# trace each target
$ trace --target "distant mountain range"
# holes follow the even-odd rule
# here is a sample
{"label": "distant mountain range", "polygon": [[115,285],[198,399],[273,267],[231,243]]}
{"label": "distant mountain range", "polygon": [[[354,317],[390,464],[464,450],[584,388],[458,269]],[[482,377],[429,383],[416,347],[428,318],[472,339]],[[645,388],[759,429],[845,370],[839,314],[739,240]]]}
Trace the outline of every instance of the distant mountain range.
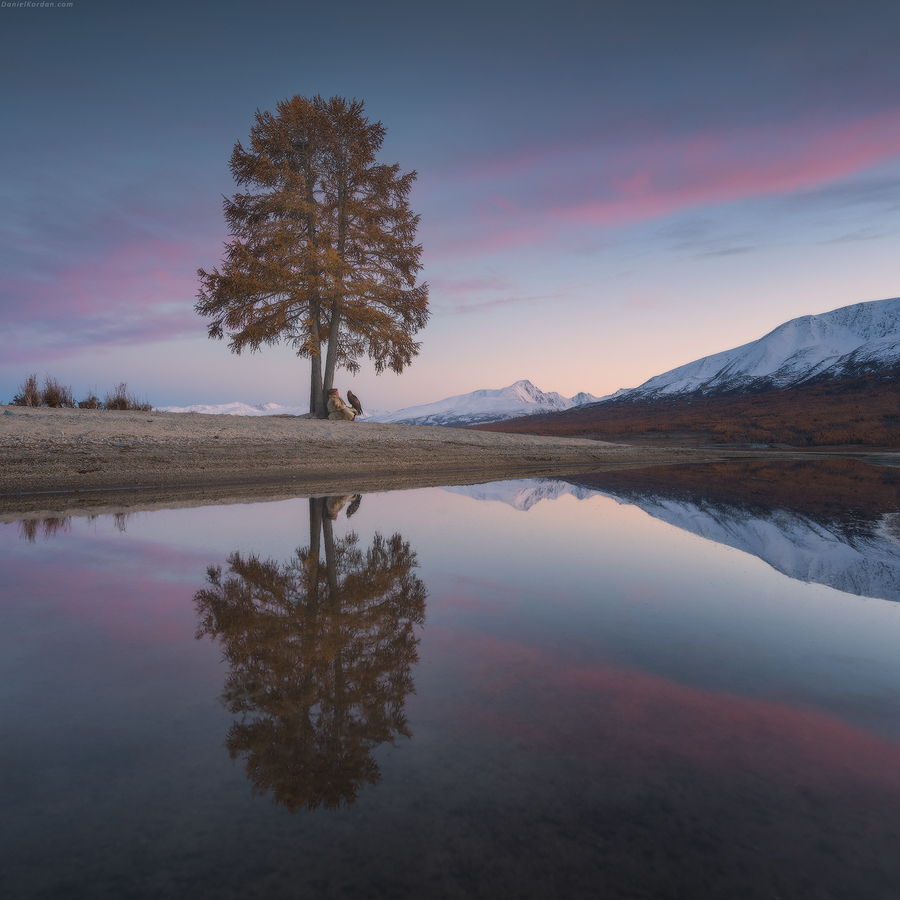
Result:
{"label": "distant mountain range", "polygon": [[596,402],[601,399],[583,391],[570,398],[564,398],[558,392],[547,393],[540,390],[527,380],[520,380],[507,387],[499,389],[484,389],[447,398],[434,403],[407,408],[391,413],[373,414],[370,420],[384,423],[426,425],[455,426],[492,422],[529,415],[565,410]]}
{"label": "distant mountain range", "polygon": [[[535,414],[564,410],[596,402],[601,399],[591,394],[583,392],[566,399],[556,392],[547,393],[540,390],[527,380],[522,380],[502,389],[484,389],[452,397],[430,404],[402,409],[396,412],[368,410],[358,420],[382,423],[457,426],[498,421]],[[260,416],[267,415],[304,415],[308,413],[308,405],[289,407],[268,403],[253,406],[238,402],[217,405],[197,405],[186,407],[157,407],[158,411],[169,412]]]}
{"label": "distant mountain range", "polygon": [[638,387],[619,391],[604,400],[651,400],[674,396],[708,396],[758,392],[886,372],[900,368],[900,297],[851,305],[818,315],[809,315],[790,320],[756,341],[691,362],[650,379]]}

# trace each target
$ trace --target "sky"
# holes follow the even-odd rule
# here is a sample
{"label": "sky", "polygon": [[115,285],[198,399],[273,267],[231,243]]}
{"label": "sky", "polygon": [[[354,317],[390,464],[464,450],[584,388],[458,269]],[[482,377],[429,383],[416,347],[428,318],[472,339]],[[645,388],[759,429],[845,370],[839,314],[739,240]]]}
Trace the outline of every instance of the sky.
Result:
{"label": "sky", "polygon": [[227,236],[221,201],[237,191],[227,166],[235,142],[247,143],[255,114],[295,95],[357,98],[388,131],[379,159],[418,173],[410,204],[421,217],[422,279],[429,284],[431,320],[418,335],[420,354],[402,374],[376,374],[366,359],[356,377],[338,371],[336,386],[354,391],[370,409],[393,410],[527,378],[542,390],[603,396],[703,356],[753,341],[790,318],[900,295],[900,11],[897,0],[706,2],[660,0],[398,2],[199,2],[76,0],[64,6],[22,6],[4,0],[0,18],[0,400],[8,403],[28,374],[56,377],[81,396],[126,382],[133,393],[157,406],[231,402],[301,404],[309,397],[309,364],[284,346],[234,356],[224,341],[210,340],[196,311],[197,270],[220,265]]}

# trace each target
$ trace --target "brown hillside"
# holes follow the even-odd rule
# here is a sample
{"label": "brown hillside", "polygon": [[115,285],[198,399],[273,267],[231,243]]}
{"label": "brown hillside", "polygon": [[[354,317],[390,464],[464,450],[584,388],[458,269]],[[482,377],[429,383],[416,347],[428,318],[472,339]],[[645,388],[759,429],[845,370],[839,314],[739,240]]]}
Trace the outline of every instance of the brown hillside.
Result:
{"label": "brown hillside", "polygon": [[896,372],[886,376],[854,379],[746,395],[648,401],[610,401],[600,405],[468,427],[499,432],[591,438],[607,441],[695,444],[762,444],[795,447],[853,446],[900,449],[900,378]]}
{"label": "brown hillside", "polygon": [[650,494],[674,499],[789,510],[823,521],[849,520],[860,521],[875,520],[886,514],[900,511],[900,468],[875,466],[856,459],[784,460],[763,460],[733,460],[692,465],[653,467],[612,472],[598,472],[564,479],[571,483],[617,493]]}

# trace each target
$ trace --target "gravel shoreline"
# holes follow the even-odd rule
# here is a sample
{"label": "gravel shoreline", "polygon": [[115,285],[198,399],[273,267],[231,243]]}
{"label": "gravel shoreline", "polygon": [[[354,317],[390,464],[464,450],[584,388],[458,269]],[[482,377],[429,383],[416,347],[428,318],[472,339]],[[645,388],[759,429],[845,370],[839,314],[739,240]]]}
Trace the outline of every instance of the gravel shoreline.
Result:
{"label": "gravel shoreline", "polygon": [[0,406],[0,500],[7,509],[13,499],[59,492],[93,492],[133,490],[182,493],[187,489],[231,486],[235,490],[289,483],[295,488],[327,493],[330,486],[354,482],[370,490],[485,481],[565,470],[571,472],[702,460],[711,454],[689,449],[642,448],[578,439],[515,435],[447,428],[324,421],[290,416],[250,417],[180,413],[55,409]]}

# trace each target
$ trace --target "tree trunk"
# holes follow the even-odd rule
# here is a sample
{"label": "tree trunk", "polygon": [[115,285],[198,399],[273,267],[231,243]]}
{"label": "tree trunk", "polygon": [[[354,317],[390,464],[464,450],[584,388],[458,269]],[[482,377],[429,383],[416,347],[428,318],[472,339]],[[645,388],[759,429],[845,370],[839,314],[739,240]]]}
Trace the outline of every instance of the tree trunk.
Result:
{"label": "tree trunk", "polygon": [[317,353],[312,356],[311,365],[311,379],[310,402],[309,409],[312,417],[320,419],[326,418],[327,414],[325,396],[324,397],[321,358],[321,353]]}
{"label": "tree trunk", "polygon": [[321,344],[319,325],[319,311],[318,300],[310,304],[311,308],[310,313],[313,323],[311,330],[311,339],[314,347],[311,359],[310,412],[313,417],[323,419],[327,417],[326,398],[323,386]]}
{"label": "tree trunk", "polygon": [[332,611],[335,612],[339,609],[340,603],[338,577],[336,566],[336,557],[333,530],[333,522],[326,513],[322,519],[328,590],[328,596],[332,603]]}
{"label": "tree trunk", "polygon": [[[310,299],[310,316],[311,322],[310,335],[313,346],[311,365],[310,414],[319,419],[327,419],[326,396],[323,386],[322,376],[320,298],[316,296]],[[317,241],[317,232],[314,211],[317,207],[314,189],[316,174],[313,170],[311,157],[306,156],[306,167],[307,235],[310,247],[315,249]]]}
{"label": "tree trunk", "polygon": [[328,337],[328,342],[324,375],[323,392],[326,397],[333,386],[341,321],[341,311],[339,303],[335,301],[332,305],[332,311]]}
{"label": "tree trunk", "polygon": [[[331,301],[331,318],[329,326],[328,343],[324,377],[324,391],[326,396],[333,387],[341,322],[341,294]],[[339,186],[337,194],[338,216],[338,229],[336,247],[337,253],[343,264],[345,253],[346,229],[346,200],[347,196],[346,181],[346,175],[342,166],[338,172],[338,179]]]}

